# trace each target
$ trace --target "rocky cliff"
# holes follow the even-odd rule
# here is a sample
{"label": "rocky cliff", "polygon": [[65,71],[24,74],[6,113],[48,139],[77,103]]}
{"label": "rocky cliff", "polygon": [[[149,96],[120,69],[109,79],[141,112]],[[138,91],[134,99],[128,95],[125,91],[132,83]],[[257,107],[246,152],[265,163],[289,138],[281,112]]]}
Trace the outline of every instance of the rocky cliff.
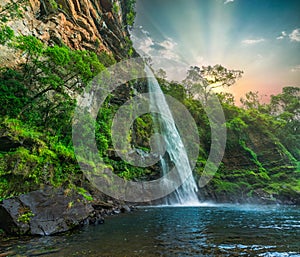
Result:
{"label": "rocky cliff", "polygon": [[[126,16],[129,10],[125,0],[45,0],[30,0],[27,2],[23,3],[23,17],[10,20],[7,25],[13,29],[16,35],[33,35],[49,45],[59,44],[64,44],[72,49],[91,50],[97,53],[104,51],[109,53],[113,53],[117,60],[127,55],[129,40],[129,36],[126,23]],[[0,59],[1,63],[15,63],[15,53],[2,46],[0,50]],[[11,1],[5,0],[0,2],[0,6],[4,6]]]}
{"label": "rocky cliff", "polygon": [[288,204],[300,204],[300,193],[296,188],[299,178],[299,172],[297,172],[297,161],[274,134],[269,131],[256,120],[248,123],[248,127],[243,130],[242,136],[245,140],[241,140],[238,133],[228,130],[228,135],[227,146],[221,167],[210,183],[199,191],[199,197],[203,200],[212,200],[218,202],[262,203],[267,204],[271,203]]}

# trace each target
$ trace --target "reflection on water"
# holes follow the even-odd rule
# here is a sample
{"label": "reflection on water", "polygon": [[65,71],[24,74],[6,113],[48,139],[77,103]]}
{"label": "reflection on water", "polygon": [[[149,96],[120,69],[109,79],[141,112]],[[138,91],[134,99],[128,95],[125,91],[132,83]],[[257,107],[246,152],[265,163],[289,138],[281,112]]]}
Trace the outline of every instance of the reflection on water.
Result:
{"label": "reflection on water", "polygon": [[231,256],[235,254],[247,256],[300,256],[300,207],[277,206],[229,205],[209,205],[194,207],[169,207],[141,208],[134,212],[115,217],[107,218],[104,225],[88,226],[79,231],[64,235],[29,239],[22,242],[5,242],[4,251],[12,250],[22,256],[154,256]]}

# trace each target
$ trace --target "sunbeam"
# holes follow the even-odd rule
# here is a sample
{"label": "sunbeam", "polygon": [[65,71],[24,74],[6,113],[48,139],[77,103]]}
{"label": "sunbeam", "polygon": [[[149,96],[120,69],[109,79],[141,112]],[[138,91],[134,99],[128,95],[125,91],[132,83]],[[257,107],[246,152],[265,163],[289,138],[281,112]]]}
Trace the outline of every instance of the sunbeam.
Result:
{"label": "sunbeam", "polygon": [[[232,1],[214,0],[209,1],[203,0],[163,0],[143,1],[137,0],[137,15],[132,35],[134,46],[140,54],[151,56],[154,68],[162,68],[166,70],[170,78],[181,81],[185,77],[187,68],[192,65],[203,66],[219,64],[232,69],[240,69],[245,72],[243,79],[239,80],[229,91],[235,94],[237,98],[249,91],[259,91],[263,94],[272,94],[280,91],[282,87],[289,85],[299,86],[300,78],[299,62],[300,58],[300,2],[296,0],[287,1],[279,0],[261,0],[246,1],[236,0]],[[169,61],[162,61],[163,58],[170,59]]]}

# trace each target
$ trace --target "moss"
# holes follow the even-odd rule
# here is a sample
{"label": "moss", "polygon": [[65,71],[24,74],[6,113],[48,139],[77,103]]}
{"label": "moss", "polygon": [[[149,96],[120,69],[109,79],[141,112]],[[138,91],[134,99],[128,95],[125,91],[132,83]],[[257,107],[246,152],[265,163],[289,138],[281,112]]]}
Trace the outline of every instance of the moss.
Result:
{"label": "moss", "polygon": [[217,188],[216,187],[216,191],[220,193],[220,192],[224,192],[233,193],[237,192],[239,188],[239,186],[238,184],[227,181],[218,180],[214,180],[214,182]]}
{"label": "moss", "polygon": [[258,160],[257,155],[252,149],[247,146],[245,141],[244,140],[240,140],[239,142],[240,146],[242,146],[243,149],[250,154],[251,158],[252,161],[258,166],[261,171],[265,171],[265,170],[261,162]]}
{"label": "moss", "polygon": [[51,6],[54,10],[57,10],[58,9],[58,5],[56,1],[54,0],[49,0],[49,2]]}
{"label": "moss", "polygon": [[113,9],[112,7],[113,14],[118,15],[120,10],[120,8],[117,2],[114,2],[113,5]]}
{"label": "moss", "polygon": [[20,222],[25,223],[29,223],[31,219],[34,215],[31,210],[30,210],[26,208],[21,208],[23,209],[19,210],[19,215],[17,221]]}
{"label": "moss", "polygon": [[77,192],[81,195],[88,201],[93,201],[93,197],[88,193],[88,191],[81,187],[77,187],[75,188]]}
{"label": "moss", "polygon": [[38,187],[42,184],[51,184],[55,186],[59,186],[65,183],[72,183],[72,181],[77,179],[77,175],[80,171],[76,161],[74,151],[72,147],[68,147],[64,145],[55,137],[48,136],[39,132],[37,132],[20,121],[13,119],[5,119],[0,125],[5,130],[7,135],[11,138],[18,141],[23,142],[23,146],[18,147],[8,152],[2,152],[0,155],[0,198],[2,199],[30,191]]}

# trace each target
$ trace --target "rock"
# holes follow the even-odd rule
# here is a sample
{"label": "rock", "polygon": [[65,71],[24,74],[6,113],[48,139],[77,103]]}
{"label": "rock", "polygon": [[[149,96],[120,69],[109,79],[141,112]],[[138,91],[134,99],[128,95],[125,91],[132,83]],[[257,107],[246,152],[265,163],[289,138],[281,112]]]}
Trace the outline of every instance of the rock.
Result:
{"label": "rock", "polygon": [[37,250],[33,250],[29,252],[28,251],[29,256],[36,256],[49,255],[54,253],[58,253],[61,249],[52,249],[50,250],[41,249]]}
{"label": "rock", "polygon": [[112,1],[106,0],[100,0],[101,5],[104,11],[107,12],[111,11],[113,7],[112,3],[110,2]]}
{"label": "rock", "polygon": [[112,214],[120,214],[122,212],[118,209],[114,209],[112,212]]}
{"label": "rock", "polygon": [[[129,32],[124,30],[126,13],[122,8],[125,4],[125,0],[111,0],[91,1],[87,0],[81,1],[69,0],[71,1],[57,0],[58,9],[53,7],[53,1],[47,0],[30,0],[24,9],[23,18],[15,17],[6,24],[13,29],[16,35],[32,35],[38,38],[48,45],[55,43],[60,45],[62,43],[73,49],[84,50],[91,50],[97,53],[104,51],[110,54],[114,53],[117,59],[121,59],[127,56],[127,50],[122,46],[126,45],[126,37],[129,37]],[[14,67],[26,60],[20,61],[20,58],[15,58],[15,53],[11,51],[8,47],[0,47],[0,58],[7,67]],[[113,4],[117,1],[121,8],[118,19],[112,13]],[[102,29],[104,21],[106,24],[106,29]],[[74,33],[80,35],[75,38]],[[9,58],[9,62],[4,60]]]}
{"label": "rock", "polygon": [[131,211],[130,207],[127,205],[123,205],[120,210],[121,210],[122,213],[129,212]]}
{"label": "rock", "polygon": [[4,257],[13,255],[16,253],[13,251],[7,251],[9,252],[0,253],[0,257]]}
{"label": "rock", "polygon": [[62,189],[55,189],[48,187],[45,189],[35,191],[5,200],[0,205],[0,227],[6,232],[10,234],[48,235],[54,234],[67,231],[83,223],[94,210],[90,203],[87,202],[82,196],[75,192],[70,192],[66,195]]}

